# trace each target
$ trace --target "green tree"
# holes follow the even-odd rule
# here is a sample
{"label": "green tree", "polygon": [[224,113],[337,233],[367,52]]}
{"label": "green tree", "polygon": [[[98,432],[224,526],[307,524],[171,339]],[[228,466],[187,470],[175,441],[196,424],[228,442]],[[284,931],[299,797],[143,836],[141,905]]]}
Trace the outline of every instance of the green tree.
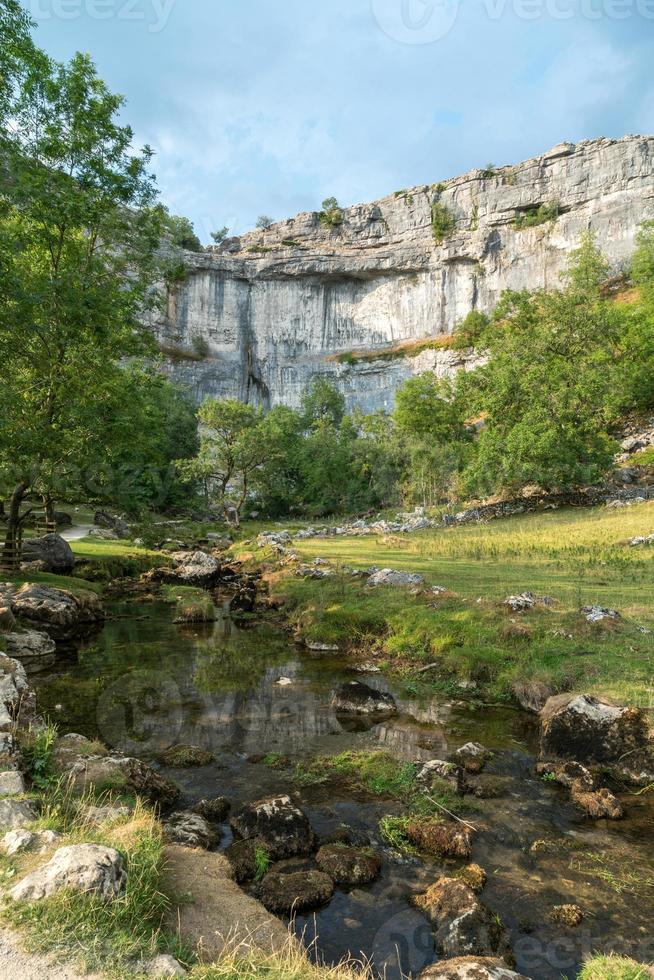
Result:
{"label": "green tree", "polygon": [[264,214],[259,216],[256,221],[256,228],[262,230],[268,230],[273,224],[273,219],[268,216]]}
{"label": "green tree", "polygon": [[407,380],[397,393],[394,416],[399,431],[409,436],[428,437],[434,442],[443,443],[457,441],[465,437],[465,427],[460,404],[457,400],[451,382],[447,379],[439,379],[433,372],[429,371]]}
{"label": "green tree", "polygon": [[223,226],[223,227],[211,233],[211,237],[216,244],[220,244],[225,241],[228,236],[229,232],[228,226]]}
{"label": "green tree", "polygon": [[221,508],[227,520],[238,523],[244,505],[252,488],[254,475],[269,459],[273,450],[268,439],[261,410],[233,399],[218,400],[206,398],[197,413],[200,424],[200,447],[196,458],[178,461],[178,468],[183,477],[200,485],[208,507],[214,500]]}
{"label": "green tree", "polygon": [[166,232],[175,246],[190,251],[199,252],[203,251],[202,245],[195,232],[193,224],[188,218],[171,214],[167,212],[164,218],[164,227]]}
{"label": "green tree", "polygon": [[14,552],[21,520],[21,506],[28,494],[38,493],[51,508],[53,487],[82,466],[91,449],[98,453],[104,428],[98,421],[124,382],[120,359],[152,349],[152,340],[141,325],[158,298],[152,286],[162,272],[156,255],[161,233],[161,209],[156,206],[154,184],[148,169],[151,151],[134,152],[131,129],[116,122],[123,100],[108,91],[87,56],[76,55],[68,65],[56,64],[40,52],[32,52],[22,69],[3,128],[4,167],[0,171],[0,362],[4,366],[1,399],[0,469],[5,486],[11,484],[5,552]]}
{"label": "green tree", "polygon": [[328,421],[336,427],[340,425],[345,415],[345,401],[344,397],[327,378],[318,376],[306,387],[302,394],[300,410],[307,429],[319,421]]}

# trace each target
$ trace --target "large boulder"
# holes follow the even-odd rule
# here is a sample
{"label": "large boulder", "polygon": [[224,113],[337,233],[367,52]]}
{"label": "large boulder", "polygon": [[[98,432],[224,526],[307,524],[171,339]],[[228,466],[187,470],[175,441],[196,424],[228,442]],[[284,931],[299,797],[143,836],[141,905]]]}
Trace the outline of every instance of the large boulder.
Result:
{"label": "large boulder", "polygon": [[367,884],[377,879],[381,871],[381,860],[377,855],[368,851],[337,844],[330,844],[321,846],[316,856],[316,861],[318,868],[330,877],[336,884],[357,886]]}
{"label": "large boulder", "polygon": [[118,789],[127,788],[161,810],[167,810],[175,804],[181,794],[179,787],[158,773],[149,765],[141,760],[124,756],[97,754],[97,747],[81,735],[68,735],[58,740],[52,755],[52,764],[56,771],[69,776],[72,789],[81,794],[92,788],[96,790]]}
{"label": "large boulder", "polygon": [[493,957],[464,956],[439,961],[420,973],[418,980],[527,980],[525,976],[510,969],[502,959]]}
{"label": "large boulder", "polygon": [[432,925],[437,950],[443,957],[477,956],[509,956],[510,952],[507,935],[502,924],[477,898],[471,888],[459,879],[443,877],[430,887],[427,892],[414,898],[414,903],[425,915]]}
{"label": "large boulder", "polygon": [[337,715],[358,715],[389,716],[397,714],[397,705],[391,693],[376,690],[368,685],[356,680],[342,684],[335,692],[332,699],[332,705]]}
{"label": "large boulder", "polygon": [[10,896],[16,901],[38,901],[64,889],[70,889],[91,895],[104,902],[114,901],[124,890],[127,878],[124,860],[121,854],[112,848],[97,844],[79,844],[60,848],[46,865],[30,873],[11,889]]}
{"label": "large boulder", "polygon": [[56,645],[54,641],[47,633],[31,630],[27,630],[21,633],[9,633],[5,635],[6,650],[9,656],[21,662],[32,673],[45,669],[52,664],[55,658]]}
{"label": "large boulder", "polygon": [[101,622],[104,618],[104,610],[100,599],[95,593],[88,591],[75,592],[36,584],[25,583],[12,597],[11,607],[15,617],[30,623],[42,625],[46,630],[63,631],[71,631],[80,627]]}
{"label": "large boulder", "polygon": [[617,763],[625,756],[648,751],[648,730],[644,713],[640,709],[621,706],[584,694],[578,695],[564,694],[549,698],[540,713],[541,731],[540,753],[544,756],[572,758],[581,762],[602,763]]}
{"label": "large boulder", "polygon": [[296,913],[318,908],[328,902],[334,892],[334,883],[328,875],[320,871],[310,870],[310,871],[285,874],[270,873],[265,876],[261,884],[260,899],[265,908],[274,913],[290,916]]}
{"label": "large boulder", "polygon": [[442,857],[451,857],[468,858],[471,853],[472,831],[461,823],[447,822],[438,817],[429,817],[423,818],[418,816],[409,819],[405,828],[406,837],[422,851]]}
{"label": "large boulder", "polygon": [[161,575],[164,581],[192,586],[207,587],[215,584],[221,576],[221,565],[219,561],[205,552],[199,550],[194,552],[178,552],[170,555],[175,563],[174,568],[161,570]]}
{"label": "large boulder", "polygon": [[73,571],[75,564],[75,556],[68,542],[58,534],[48,534],[38,538],[29,538],[23,541],[22,555],[24,562],[42,562],[44,571],[57,574],[68,575]]}
{"label": "large boulder", "polygon": [[305,813],[295,805],[287,795],[263,800],[244,806],[231,817],[230,824],[236,836],[241,839],[252,839],[257,838],[273,860],[311,853],[315,846],[315,835]]}

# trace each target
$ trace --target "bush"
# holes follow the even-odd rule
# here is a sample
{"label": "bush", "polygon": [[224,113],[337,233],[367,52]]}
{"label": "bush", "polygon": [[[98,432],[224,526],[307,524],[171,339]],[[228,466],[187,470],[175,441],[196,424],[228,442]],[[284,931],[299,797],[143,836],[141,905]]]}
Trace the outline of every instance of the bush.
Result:
{"label": "bush", "polygon": [[325,199],[322,204],[322,209],[319,215],[320,224],[330,227],[336,227],[342,224],[344,219],[343,212],[335,196]]}
{"label": "bush", "polygon": [[514,223],[514,229],[519,230],[537,226],[557,219],[560,213],[560,207],[557,201],[547,203],[543,203],[537,207],[533,207],[517,213]]}
{"label": "bush", "polygon": [[206,339],[198,334],[192,337],[191,345],[194,352],[197,357],[203,359],[208,357],[210,350],[209,345]]}
{"label": "bush", "polygon": [[454,217],[448,208],[439,201],[435,201],[431,207],[431,224],[433,237],[435,242],[439,243],[452,234],[456,228],[456,222]]}

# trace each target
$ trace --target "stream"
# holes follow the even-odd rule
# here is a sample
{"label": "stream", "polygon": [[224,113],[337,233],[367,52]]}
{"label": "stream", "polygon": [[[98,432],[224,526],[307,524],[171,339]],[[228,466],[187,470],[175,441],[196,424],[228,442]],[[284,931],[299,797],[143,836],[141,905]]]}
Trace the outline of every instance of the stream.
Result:
{"label": "stream", "polygon": [[[260,760],[268,752],[299,759],[351,750],[383,749],[410,763],[444,757],[469,740],[479,741],[495,752],[484,773],[497,795],[479,800],[467,818],[477,829],[471,858],[489,873],[481,900],[502,918],[509,931],[519,971],[537,980],[576,976],[582,959],[592,952],[614,950],[647,961],[654,959],[650,922],[654,908],[654,792],[620,794],[628,816],[622,821],[587,822],[568,800],[564,791],[535,776],[536,731],[532,717],[510,708],[438,697],[427,700],[408,700],[397,686],[375,673],[361,677],[368,685],[394,693],[401,713],[391,720],[346,732],[329,706],[335,686],[354,677],[345,659],[298,649],[285,632],[266,626],[238,627],[226,614],[206,627],[173,625],[173,607],[160,603],[115,602],[108,606],[109,619],[99,636],[66,652],[54,671],[33,677],[41,711],[57,723],[61,733],[74,732],[100,739],[113,749],[152,760],[176,743],[190,743],[214,752],[217,762],[201,768],[161,770],[182,787],[186,803],[223,794],[235,805],[292,790],[318,834],[329,833],[344,823],[366,835],[383,858],[383,874],[372,886],[337,890],[328,907],[296,919],[295,928],[328,963],[347,955],[371,957],[375,969],[389,980],[415,975],[436,958],[430,926],[408,900],[461,863],[402,855],[392,851],[379,837],[378,820],[385,814],[402,812],[397,802],[315,786],[299,789],[293,785],[293,768],[275,769]],[[568,930],[547,920],[551,907],[574,902],[585,911],[581,926]],[[308,867],[309,858],[282,862],[292,868]],[[231,832],[225,824],[220,849],[231,843]]]}

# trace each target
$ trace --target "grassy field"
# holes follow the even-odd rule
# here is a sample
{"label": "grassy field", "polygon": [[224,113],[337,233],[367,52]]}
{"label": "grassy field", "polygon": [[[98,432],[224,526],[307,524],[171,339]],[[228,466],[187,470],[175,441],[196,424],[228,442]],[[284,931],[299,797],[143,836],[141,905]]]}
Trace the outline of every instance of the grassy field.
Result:
{"label": "grassy field", "polygon": [[485,525],[472,525],[403,535],[351,538],[307,539],[293,545],[306,558],[321,556],[338,563],[363,567],[374,565],[418,572],[432,584],[441,585],[466,597],[504,598],[511,593],[527,590],[549,594],[571,607],[593,603],[608,604],[636,614],[654,616],[654,547],[631,548],[627,544],[632,537],[654,533],[654,506],[653,502],[622,508],[567,509],[498,520]]}
{"label": "grassy field", "polygon": [[[284,603],[286,614],[299,635],[309,640],[335,643],[352,654],[375,658],[383,668],[402,674],[408,687],[419,690],[428,685],[456,690],[461,681],[472,682],[488,695],[508,699],[517,683],[544,682],[553,691],[577,689],[603,694],[650,708],[654,703],[654,632],[654,553],[653,546],[629,547],[630,538],[654,531],[654,502],[623,508],[569,509],[475,525],[404,535],[299,540],[294,546],[305,561],[319,556],[330,560],[336,573],[326,580],[306,579],[287,569],[271,571],[268,577],[272,594]],[[375,565],[421,573],[428,584],[444,586],[447,591],[442,597],[395,588],[370,589],[347,573],[348,566],[363,568]],[[515,614],[502,600],[524,590],[556,599],[553,604]],[[616,608],[622,618],[594,624],[587,622],[580,607],[595,604]]]}

